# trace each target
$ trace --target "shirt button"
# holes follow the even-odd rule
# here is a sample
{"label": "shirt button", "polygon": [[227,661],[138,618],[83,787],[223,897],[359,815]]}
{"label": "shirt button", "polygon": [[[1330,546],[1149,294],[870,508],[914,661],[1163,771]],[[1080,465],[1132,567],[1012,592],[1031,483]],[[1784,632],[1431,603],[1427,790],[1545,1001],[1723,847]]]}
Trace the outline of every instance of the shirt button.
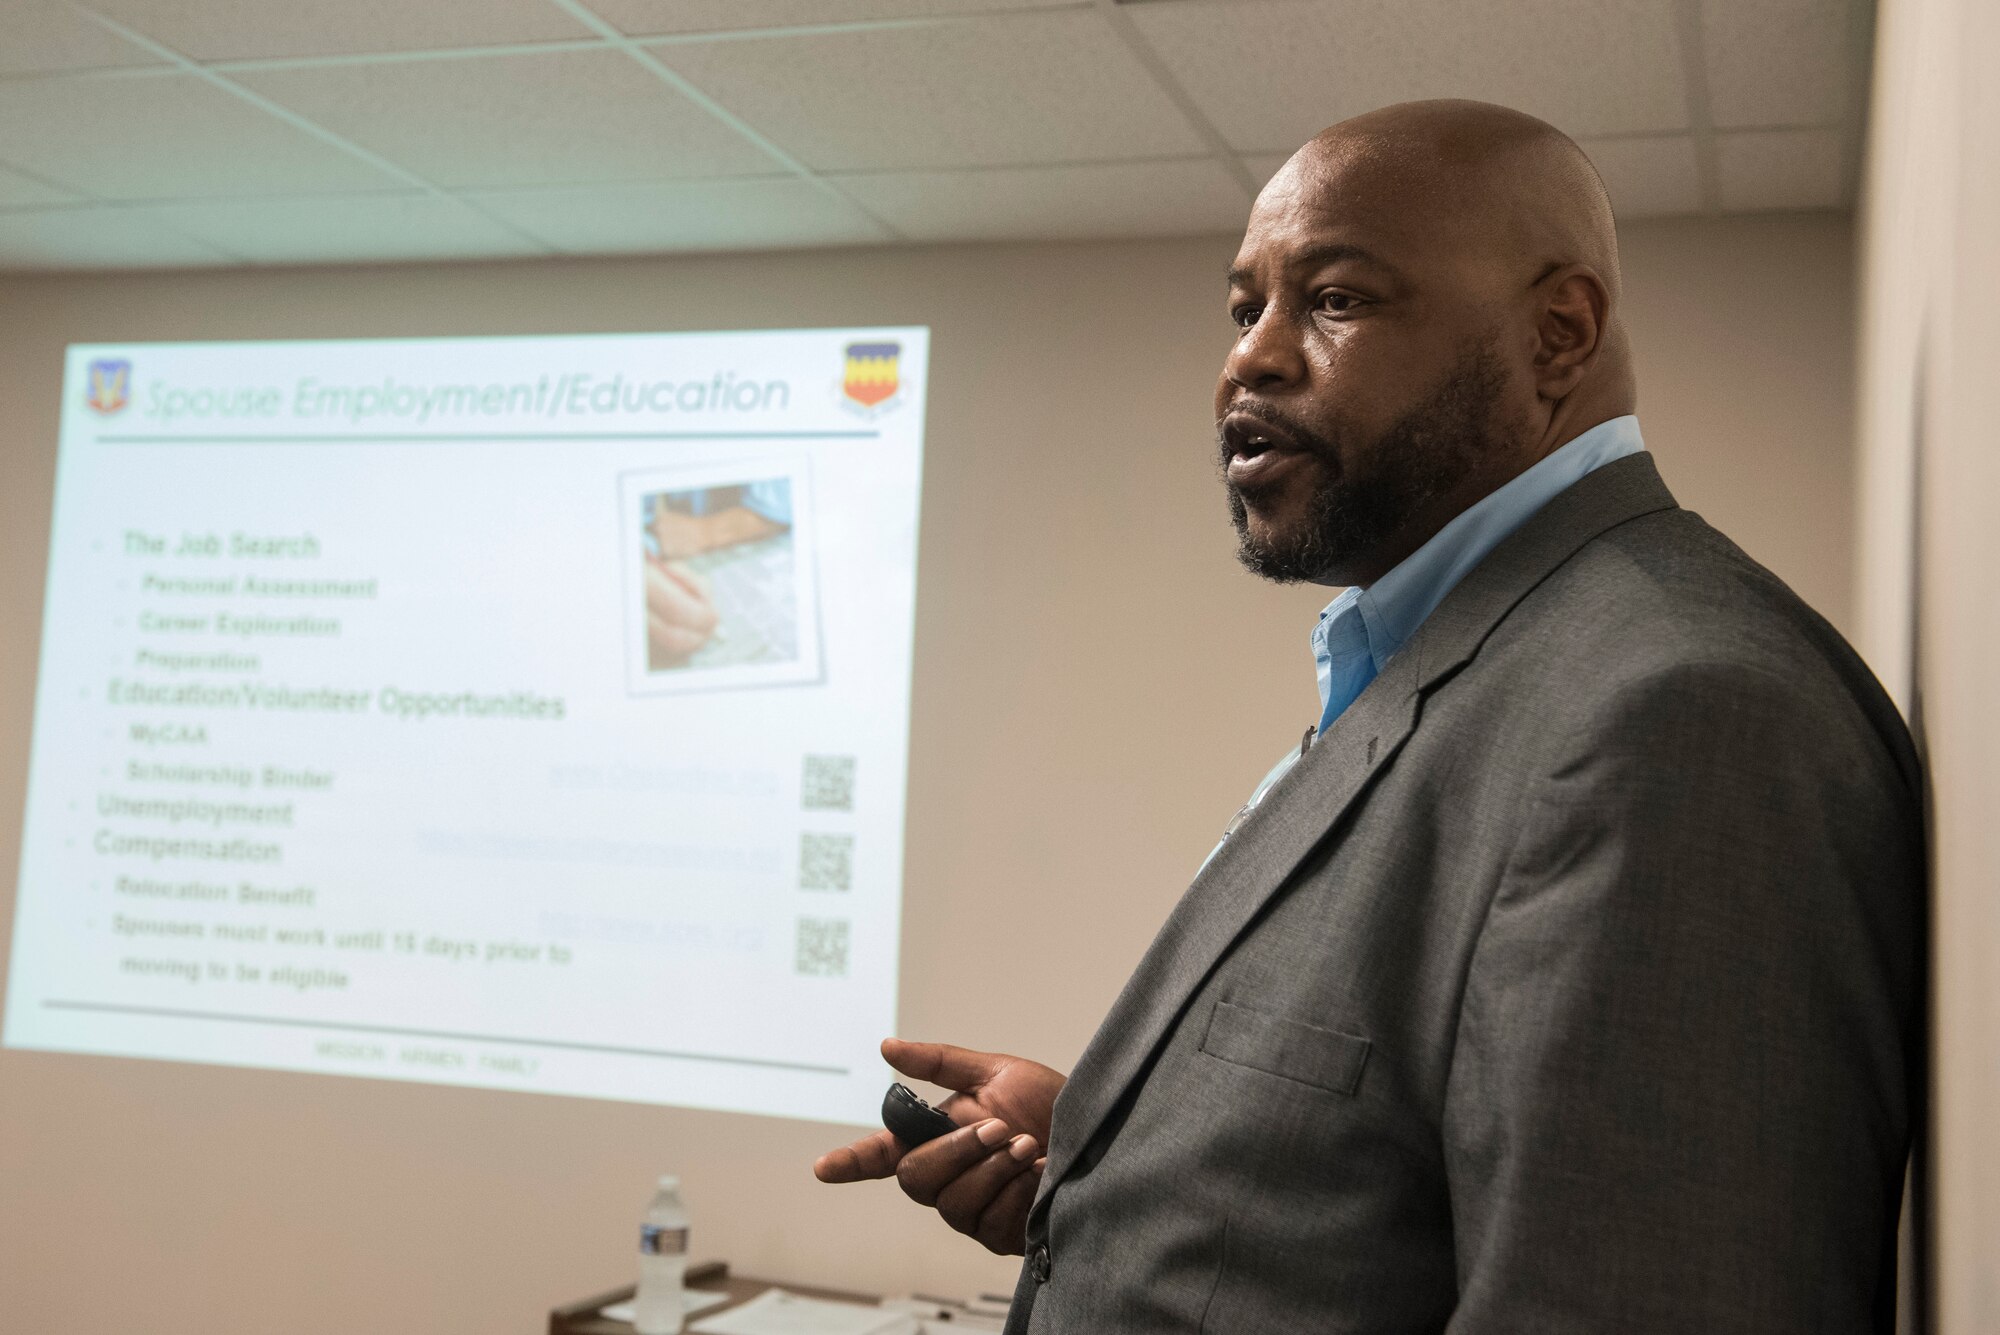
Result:
{"label": "shirt button", "polygon": [[1029,1262],[1030,1272],[1037,1283],[1046,1283],[1050,1278],[1052,1266],[1050,1251],[1045,1244],[1037,1244],[1030,1255]]}

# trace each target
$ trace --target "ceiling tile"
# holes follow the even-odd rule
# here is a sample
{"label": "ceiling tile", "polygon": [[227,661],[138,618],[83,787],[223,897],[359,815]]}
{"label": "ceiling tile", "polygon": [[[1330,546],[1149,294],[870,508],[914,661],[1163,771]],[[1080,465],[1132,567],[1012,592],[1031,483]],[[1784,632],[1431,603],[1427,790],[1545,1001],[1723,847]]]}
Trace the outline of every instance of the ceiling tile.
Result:
{"label": "ceiling tile", "polygon": [[1848,205],[1843,185],[1844,157],[1842,136],[1829,130],[1728,132],[1717,135],[1718,179],[1721,208],[1732,211],[1839,208]]}
{"label": "ceiling tile", "polygon": [[732,111],[814,168],[857,170],[1027,164],[1200,153],[1205,146],[1099,15],[1074,11],[933,25],[659,47],[655,53]]}
{"label": "ceiling tile", "polygon": [[1850,6],[1847,0],[1703,0],[1703,35],[1713,121],[1719,126],[1830,125],[1843,119],[1852,74],[1848,49]]}
{"label": "ceiling tile", "polygon": [[87,203],[87,198],[73,191],[60,189],[37,179],[0,167],[0,208]]}
{"label": "ceiling tile", "polygon": [[1575,136],[1625,134],[1686,128],[1686,106],[1670,0],[1516,0],[1504,5],[1467,4],[1458,0],[1238,0],[1230,4],[1159,3],[1132,7],[1130,15],[1183,86],[1233,146],[1250,152],[1288,152],[1334,121],[1390,103],[1418,98],[1461,97],[1498,102],[1540,116]]}
{"label": "ceiling tile", "polygon": [[170,230],[138,210],[107,207],[77,210],[67,209],[0,213],[0,270],[181,267],[193,265],[222,265],[232,263],[233,258]]}
{"label": "ceiling tile", "polygon": [[471,196],[481,207],[564,250],[581,254],[776,249],[886,241],[890,237],[859,209],[796,177],[779,179],[479,192]]}
{"label": "ceiling tile", "polygon": [[1703,209],[1694,141],[1687,135],[1624,139],[1595,140],[1582,145],[1603,178],[1617,218],[1621,223],[1632,219],[1693,214]]}
{"label": "ceiling tile", "polygon": [[237,77],[248,87],[441,186],[483,186],[629,181],[753,174],[774,170],[770,157],[621,52],[601,50],[246,72]]}
{"label": "ceiling tile", "polygon": [[200,240],[211,242],[254,263],[325,263],[541,255],[549,250],[457,200],[424,194],[380,194],[192,203],[150,206],[147,213]]}
{"label": "ceiling tile", "polygon": [[626,34],[645,35],[768,28],[909,17],[974,14],[991,11],[1059,7],[1063,0],[586,0],[592,9]]}
{"label": "ceiling tile", "polygon": [[0,81],[0,159],[47,179],[106,199],[193,198],[295,191],[371,189],[396,184],[379,170],[192,76]]}
{"label": "ceiling tile", "polygon": [[1130,237],[1210,234],[1240,230],[1249,211],[1249,197],[1232,176],[1212,159],[1191,161],[845,176],[835,178],[841,188],[910,239],[924,241]]}
{"label": "ceiling tile", "polygon": [[93,7],[172,49],[199,60],[340,54],[491,45],[587,37],[591,32],[548,0],[481,0],[472,4],[411,3],[407,0],[314,0],[280,4],[263,0],[89,0]]}
{"label": "ceiling tile", "polygon": [[0,75],[55,72],[95,68],[153,65],[161,63],[155,57],[78,14],[73,6],[60,0],[5,0],[5,37],[0,42]]}

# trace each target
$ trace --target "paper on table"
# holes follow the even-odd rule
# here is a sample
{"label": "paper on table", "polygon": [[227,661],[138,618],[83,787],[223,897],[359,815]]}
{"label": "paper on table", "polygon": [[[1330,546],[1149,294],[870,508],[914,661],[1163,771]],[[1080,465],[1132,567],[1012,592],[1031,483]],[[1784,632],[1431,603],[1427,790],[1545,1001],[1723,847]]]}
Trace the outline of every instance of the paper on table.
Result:
{"label": "paper on table", "polygon": [[[682,1293],[683,1308],[684,1314],[692,1314],[727,1301],[728,1294],[684,1289]],[[599,1315],[607,1319],[628,1323],[633,1323],[636,1313],[636,1304],[633,1300],[605,1306],[599,1310]]]}
{"label": "paper on table", "polygon": [[689,1328],[696,1335],[919,1335],[917,1319],[902,1313],[885,1312],[880,1308],[806,1298],[773,1288],[748,1303],[704,1319]]}
{"label": "paper on table", "polygon": [[912,1296],[883,1299],[880,1305],[884,1310],[908,1313],[918,1319],[920,1335],[966,1335],[970,1332],[988,1332],[995,1335],[1002,1331],[1005,1323],[1005,1313],[994,1315],[968,1310],[969,1305]]}

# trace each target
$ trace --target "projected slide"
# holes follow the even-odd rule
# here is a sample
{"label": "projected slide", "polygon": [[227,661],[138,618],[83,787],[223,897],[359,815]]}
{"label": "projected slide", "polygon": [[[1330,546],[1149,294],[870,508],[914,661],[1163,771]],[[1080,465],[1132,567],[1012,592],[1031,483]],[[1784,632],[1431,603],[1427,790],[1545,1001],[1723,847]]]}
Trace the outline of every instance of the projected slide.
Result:
{"label": "projected slide", "polygon": [[4,1038],[12,1046],[433,1081],[871,1123],[886,1076],[875,1043],[894,1028],[908,713],[927,330],[895,328],[533,338],[73,346],[67,360],[52,543]]}

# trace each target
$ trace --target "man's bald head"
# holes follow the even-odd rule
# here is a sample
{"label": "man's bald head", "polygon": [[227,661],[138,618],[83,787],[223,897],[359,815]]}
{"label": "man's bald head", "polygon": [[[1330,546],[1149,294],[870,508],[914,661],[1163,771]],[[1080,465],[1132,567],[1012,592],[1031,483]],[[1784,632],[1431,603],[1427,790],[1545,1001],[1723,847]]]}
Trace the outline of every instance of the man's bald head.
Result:
{"label": "man's bald head", "polygon": [[1295,154],[1285,171],[1298,171],[1325,188],[1379,192],[1384,206],[1431,210],[1453,223],[1465,244],[1510,252],[1517,261],[1547,266],[1575,262],[1593,266],[1616,297],[1619,289],[1618,252],[1610,200],[1595,166],[1572,139],[1544,121],[1506,107],[1465,100],[1433,100],[1399,104],[1361,115],[1324,130]]}
{"label": "man's bald head", "polygon": [[[1260,194],[1231,276],[1233,314],[1242,330],[1217,391],[1224,461],[1247,564],[1273,577],[1366,583],[1413,550],[1458,512],[1589,427],[1632,410],[1635,393],[1629,351],[1617,311],[1621,287],[1612,212],[1602,182],[1580,147],[1552,126],[1519,112],[1473,101],[1427,101],[1388,107],[1335,125],[1301,148]],[[1318,477],[1285,481],[1274,457],[1256,469],[1256,420],[1280,429]]]}

